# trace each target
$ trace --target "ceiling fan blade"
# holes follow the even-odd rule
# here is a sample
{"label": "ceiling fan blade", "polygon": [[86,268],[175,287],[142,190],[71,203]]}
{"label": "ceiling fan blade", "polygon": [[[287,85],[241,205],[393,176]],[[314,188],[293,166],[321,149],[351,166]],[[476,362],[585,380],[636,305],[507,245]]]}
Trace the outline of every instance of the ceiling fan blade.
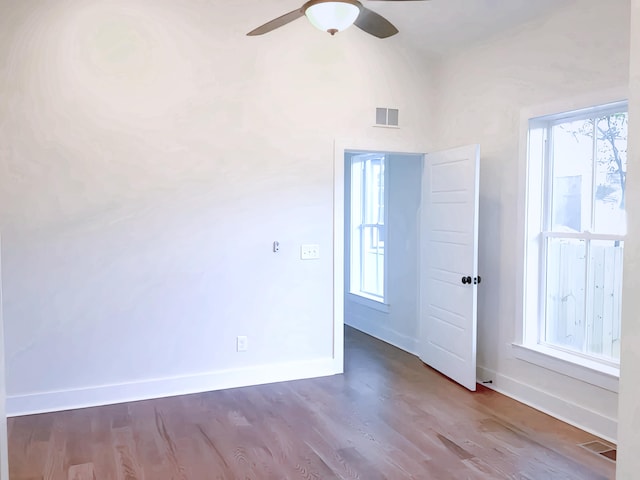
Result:
{"label": "ceiling fan blade", "polygon": [[387,38],[398,33],[398,29],[389,21],[377,13],[362,6],[360,14],[356,20],[355,25],[364,31],[379,38]]}
{"label": "ceiling fan blade", "polygon": [[256,36],[265,34],[283,26],[305,15],[303,9],[298,9],[293,11],[279,17],[253,30],[246,35],[251,36]]}

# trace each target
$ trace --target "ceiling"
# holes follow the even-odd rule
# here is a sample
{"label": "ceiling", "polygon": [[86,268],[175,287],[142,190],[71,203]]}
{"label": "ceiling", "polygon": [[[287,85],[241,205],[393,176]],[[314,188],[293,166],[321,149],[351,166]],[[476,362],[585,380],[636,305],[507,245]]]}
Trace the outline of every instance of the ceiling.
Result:
{"label": "ceiling", "polygon": [[362,0],[367,7],[382,14],[398,27],[403,37],[421,50],[436,55],[446,54],[485,39],[523,23],[549,15],[553,11],[577,0],[433,0],[422,2],[383,2]]}

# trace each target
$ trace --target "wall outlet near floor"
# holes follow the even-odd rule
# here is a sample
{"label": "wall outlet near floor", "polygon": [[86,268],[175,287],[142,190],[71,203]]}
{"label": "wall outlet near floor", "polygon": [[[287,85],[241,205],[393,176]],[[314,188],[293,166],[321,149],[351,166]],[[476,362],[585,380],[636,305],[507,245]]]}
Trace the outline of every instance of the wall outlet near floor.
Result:
{"label": "wall outlet near floor", "polygon": [[246,336],[238,336],[237,339],[237,352],[244,352],[248,350],[248,337]]}
{"label": "wall outlet near floor", "polygon": [[307,244],[301,246],[301,259],[305,260],[320,259],[320,249],[319,245],[313,245]]}

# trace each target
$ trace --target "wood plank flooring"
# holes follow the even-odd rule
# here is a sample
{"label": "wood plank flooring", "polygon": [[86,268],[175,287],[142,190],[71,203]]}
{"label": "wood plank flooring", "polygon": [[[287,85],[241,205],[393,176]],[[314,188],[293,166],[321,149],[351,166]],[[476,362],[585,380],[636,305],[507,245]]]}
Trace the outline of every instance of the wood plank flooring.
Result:
{"label": "wood plank flooring", "polygon": [[346,329],[345,375],[88,409],[10,419],[10,480],[81,480],[350,479],[374,480],[381,479],[531,479],[613,479],[615,464],[577,446],[597,438],[489,390],[470,393],[420,363],[418,359],[352,329]]}

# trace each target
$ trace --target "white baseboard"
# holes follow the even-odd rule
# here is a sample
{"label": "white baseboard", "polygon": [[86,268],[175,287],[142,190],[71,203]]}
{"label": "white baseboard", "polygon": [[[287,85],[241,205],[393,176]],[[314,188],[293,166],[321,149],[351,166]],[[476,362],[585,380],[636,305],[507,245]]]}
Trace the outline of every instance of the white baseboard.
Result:
{"label": "white baseboard", "polygon": [[518,380],[498,373],[490,369],[477,367],[478,383],[490,379],[494,382],[485,386],[540,411],[610,442],[616,443],[617,433],[617,420],[593,411],[578,404],[565,400],[550,393],[533,387]]}
{"label": "white baseboard", "polygon": [[345,324],[371,336],[394,346],[413,355],[418,355],[418,339],[401,334],[393,330],[385,328],[372,328],[360,321],[355,316],[344,323]]}
{"label": "white baseboard", "polygon": [[226,370],[196,375],[150,380],[132,383],[102,386],[79,389],[12,396],[8,396],[6,403],[7,416],[11,417],[76,409],[182,395],[248,386],[327,376],[342,373],[342,365],[338,365],[333,358],[309,361]]}

